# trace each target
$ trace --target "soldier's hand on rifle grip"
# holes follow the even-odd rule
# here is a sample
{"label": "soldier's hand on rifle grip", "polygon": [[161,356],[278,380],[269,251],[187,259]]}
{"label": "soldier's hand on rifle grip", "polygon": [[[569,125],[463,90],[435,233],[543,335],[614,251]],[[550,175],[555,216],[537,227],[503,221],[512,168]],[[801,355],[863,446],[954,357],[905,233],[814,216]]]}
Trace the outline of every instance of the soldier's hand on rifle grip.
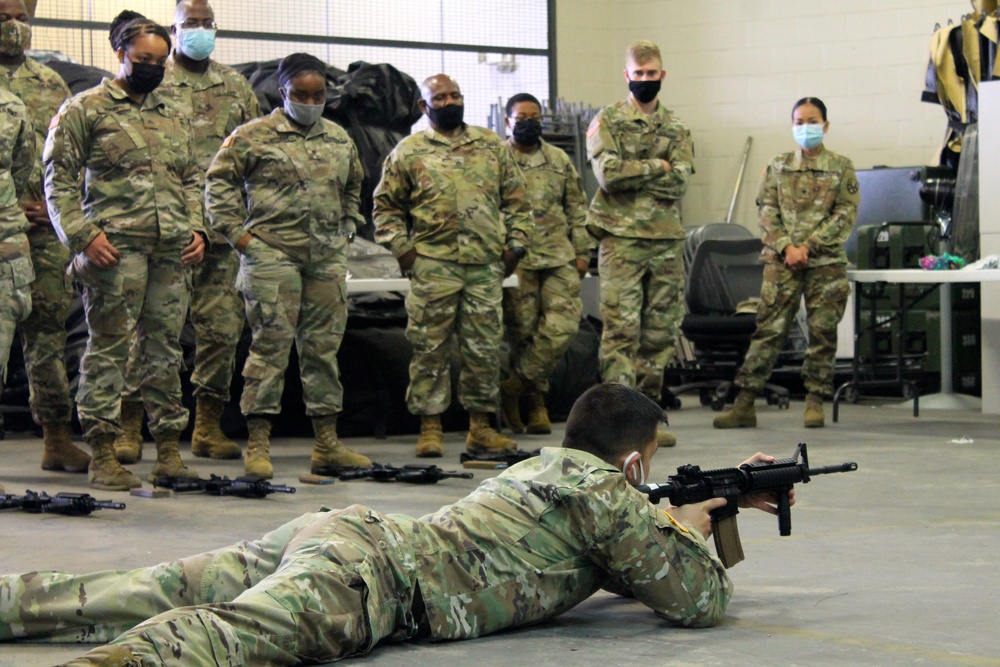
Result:
{"label": "soldier's hand on rifle grip", "polygon": [[711,510],[725,506],[728,501],[724,498],[713,498],[702,502],[668,508],[667,512],[678,522],[694,528],[707,539],[712,533],[712,520],[709,514]]}
{"label": "soldier's hand on rifle grip", "polygon": [[[752,508],[759,509],[773,515],[778,515],[777,504],[778,500],[776,491],[767,493],[760,493],[748,494],[740,496],[738,504],[739,508]],[[740,464],[743,465],[757,463],[774,463],[775,457],[758,452],[751,457]],[[795,491],[793,488],[789,493],[789,506],[794,505],[795,499]]]}

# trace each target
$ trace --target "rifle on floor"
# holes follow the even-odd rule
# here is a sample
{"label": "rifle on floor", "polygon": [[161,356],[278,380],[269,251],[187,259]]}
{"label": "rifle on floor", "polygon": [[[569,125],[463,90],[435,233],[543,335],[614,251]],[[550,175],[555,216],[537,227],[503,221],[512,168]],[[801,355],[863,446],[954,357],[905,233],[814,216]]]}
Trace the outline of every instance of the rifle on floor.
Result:
{"label": "rifle on floor", "polygon": [[499,452],[491,452],[475,453],[463,452],[460,456],[460,462],[466,468],[502,469],[516,464],[533,457],[540,455],[540,450],[527,451],[519,450],[507,450]]}
{"label": "rifle on floor", "polygon": [[374,464],[369,467],[347,467],[329,466],[313,469],[314,474],[336,477],[342,481],[365,479],[381,482],[397,482],[413,484],[435,484],[442,480],[451,478],[472,479],[474,474],[455,471],[446,471],[435,465],[429,465],[411,464],[400,467],[384,464]]}
{"label": "rifle on floor", "polygon": [[82,516],[91,514],[95,510],[101,509],[124,510],[127,506],[123,503],[111,501],[98,501],[88,494],[61,492],[51,497],[45,491],[38,493],[27,489],[25,494],[21,496],[10,494],[0,494],[0,510],[7,509],[18,509],[30,513],[45,513],[60,514],[70,516]]}
{"label": "rifle on floor", "polygon": [[858,470],[857,463],[852,462],[818,468],[809,468],[806,444],[800,443],[790,459],[777,459],[772,463],[760,463],[744,464],[736,468],[702,471],[699,466],[687,465],[679,467],[676,475],[671,475],[665,484],[649,484],[638,487],[654,504],[667,497],[672,505],[677,506],[701,502],[714,498],[726,498],[727,504],[710,512],[717,554],[727,569],[744,559],[736,518],[739,498],[745,495],[764,492],[774,492],[777,496],[779,535],[786,536],[791,535],[791,520],[789,495],[795,483],[808,483],[813,476]]}
{"label": "rifle on floor", "polygon": [[154,486],[171,489],[176,492],[202,492],[214,496],[234,496],[250,498],[262,498],[273,493],[295,494],[296,487],[272,484],[265,480],[260,480],[247,477],[240,477],[233,479],[212,474],[208,479],[195,479],[176,477],[159,477],[155,479]]}

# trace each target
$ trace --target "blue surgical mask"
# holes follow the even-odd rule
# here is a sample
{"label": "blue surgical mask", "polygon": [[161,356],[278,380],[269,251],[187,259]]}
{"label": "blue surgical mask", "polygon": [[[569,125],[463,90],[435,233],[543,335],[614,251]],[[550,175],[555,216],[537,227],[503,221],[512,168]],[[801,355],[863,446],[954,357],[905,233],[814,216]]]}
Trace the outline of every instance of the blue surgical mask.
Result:
{"label": "blue surgical mask", "polygon": [[185,56],[193,60],[198,61],[207,59],[212,53],[215,47],[216,30],[203,28],[195,28],[191,29],[183,29],[179,30],[179,47]]}
{"label": "blue surgical mask", "polygon": [[797,125],[793,126],[793,136],[796,142],[804,149],[813,149],[822,144],[824,137],[824,132],[823,125],[819,124],[806,124],[802,125]]}

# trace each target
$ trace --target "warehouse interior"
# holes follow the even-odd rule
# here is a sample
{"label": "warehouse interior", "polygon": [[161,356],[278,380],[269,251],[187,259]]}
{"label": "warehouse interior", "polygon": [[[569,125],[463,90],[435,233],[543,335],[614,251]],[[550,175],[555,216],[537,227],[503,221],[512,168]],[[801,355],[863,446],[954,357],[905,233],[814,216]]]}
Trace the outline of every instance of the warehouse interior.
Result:
{"label": "warehouse interior", "polygon": [[[387,63],[407,78],[395,91],[440,71],[455,75],[466,94],[467,119],[503,132],[499,108],[506,97],[526,89],[546,101],[550,133],[586,168],[580,139],[592,114],[628,94],[622,74],[625,47],[640,37],[659,44],[667,73],[660,99],[692,128],[697,168],[682,204],[685,228],[729,222],[758,234],[755,195],[760,173],[772,155],[793,149],[788,117],[795,99],[820,96],[830,110],[829,148],[854,160],[862,186],[860,220],[849,251],[857,268],[879,270],[919,266],[920,257],[941,251],[941,215],[948,214],[953,246],[971,262],[1000,252],[1000,190],[987,185],[1000,174],[1000,81],[976,82],[978,115],[955,120],[928,89],[935,33],[974,11],[995,12],[995,3],[922,0],[745,0],[714,3],[667,0],[517,0],[499,6],[475,0],[384,0],[364,4],[343,0],[213,2],[221,32],[216,58],[227,64],[265,63],[293,51],[309,50],[336,69],[346,90],[351,62]],[[502,665],[507,663],[714,665],[731,663],[809,665],[1000,665],[992,584],[1000,558],[998,455],[1000,443],[1000,285],[971,279],[950,287],[954,371],[948,381],[963,401],[940,408],[929,398],[941,391],[941,299],[937,286],[859,285],[839,330],[837,418],[816,431],[802,428],[802,391],[794,361],[774,375],[792,391],[789,409],[758,401],[758,428],[719,432],[710,425],[717,409],[705,394],[680,394],[666,406],[679,445],[659,452],[649,477],[663,479],[687,462],[710,468],[734,465],[756,451],[787,457],[799,442],[807,442],[814,467],[856,461],[854,473],[819,477],[797,489],[791,536],[780,538],[773,518],[745,510],[739,518],[746,559],[730,571],[736,591],[722,624],[707,630],[674,629],[636,602],[601,593],[552,622],[469,642],[385,646],[358,660],[370,664]],[[85,518],[0,511],[0,571],[124,569],[152,564],[247,539],[317,507],[365,504],[382,511],[420,516],[458,499],[495,471],[474,470],[474,479],[449,479],[427,486],[351,481],[321,487],[296,481],[308,465],[310,435],[293,378],[289,378],[289,421],[272,444],[276,482],[296,486],[297,493],[247,499],[185,494],[155,499],[94,492],[95,498],[126,501],[125,511],[101,510]],[[398,295],[366,295],[352,302],[352,319],[341,356],[352,417],[345,419],[348,446],[381,463],[412,464],[416,419],[406,413],[396,356],[405,318]],[[169,24],[173,1],[94,2],[90,0],[37,0],[35,49],[62,52],[78,63],[105,70],[113,67],[104,29],[111,17],[126,6]],[[10,492],[91,492],[84,476],[44,472],[37,467],[41,443],[23,409],[27,396],[14,377],[4,394],[5,437],[0,443],[0,487]],[[585,371],[597,363],[596,299],[584,288],[587,322],[553,384],[554,416],[564,418],[573,400],[594,378]],[[58,664],[82,653],[80,646],[16,643],[0,645],[0,667]],[[445,470],[459,470],[465,425],[458,405],[446,413]],[[523,451],[561,444],[562,423],[548,436],[519,436]],[[942,167],[942,150],[971,126],[979,139],[972,152],[967,141]],[[238,475],[240,463],[198,460],[201,474]],[[239,378],[235,379],[227,432],[245,438],[238,413]],[[665,388],[690,380],[683,361],[668,371]],[[899,321],[889,321],[903,293],[915,298]],[[396,127],[377,136],[364,124],[376,147],[402,131]],[[939,183],[951,183],[951,199],[940,198]],[[380,264],[358,251],[357,266]],[[379,344],[394,351],[375,360]],[[152,463],[133,466],[141,476]]]}

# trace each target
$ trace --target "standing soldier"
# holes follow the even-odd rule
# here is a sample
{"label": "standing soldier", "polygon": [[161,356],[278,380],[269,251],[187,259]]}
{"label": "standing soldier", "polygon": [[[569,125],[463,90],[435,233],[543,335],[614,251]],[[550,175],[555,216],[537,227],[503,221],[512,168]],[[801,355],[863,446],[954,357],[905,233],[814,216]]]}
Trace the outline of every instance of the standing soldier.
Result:
{"label": "standing soldier", "polygon": [[490,425],[489,415],[495,411],[498,397],[499,352],[502,335],[501,301],[503,277],[511,274],[527,252],[530,223],[524,180],[503,140],[490,131],[463,123],[464,99],[455,79],[440,73],[422,82],[419,107],[429,120],[429,129],[403,139],[386,159],[381,180],[373,196],[377,240],[392,250],[404,275],[412,278],[406,303],[408,315],[407,337],[414,350],[406,399],[411,413],[421,416],[421,430],[416,449],[417,457],[437,457],[443,454],[443,437],[440,416],[451,403],[450,356],[456,337],[462,362],[458,391],[459,398],[471,417],[466,449],[473,452],[513,449],[517,443],[497,433]]}
{"label": "standing soldier", "polygon": [[[603,109],[593,120],[587,132],[588,155],[600,186],[589,209],[588,229],[600,239],[599,264],[603,331],[601,343],[602,380],[633,386],[659,404],[661,397],[664,370],[675,354],[677,336],[684,313],[684,270],[682,252],[685,235],[680,219],[680,203],[693,172],[693,144],[688,127],[656,100],[665,74],[659,48],[649,41],[637,41],[628,47],[625,75],[631,93],[627,99]],[[671,446],[677,442],[670,433],[658,431],[660,446]]]}
{"label": "standing soldier", "polygon": [[343,388],[339,379],[337,355],[347,323],[347,260],[349,240],[364,221],[359,211],[363,170],[357,150],[345,130],[322,116],[326,101],[326,65],[310,54],[291,54],[280,62],[277,75],[284,107],[236,129],[225,141],[207,173],[206,207],[214,231],[219,233],[241,254],[238,284],[243,293],[253,337],[243,373],[245,384],[240,406],[248,421],[250,439],[244,459],[247,476],[271,479],[273,472],[269,456],[271,418],[280,413],[284,377],[293,341],[297,346],[306,409],[316,431],[311,463],[313,469],[328,466],[369,466],[371,460],[346,448],[337,435],[337,418],[343,407]]}
{"label": "standing soldier", "polygon": [[[579,176],[565,152],[541,139],[541,106],[534,96],[523,93],[511,97],[506,104],[506,125],[510,134],[508,145],[527,183],[527,194],[534,224],[530,241],[531,252],[517,267],[519,287],[505,291],[505,307],[513,326],[513,342],[510,378],[500,384],[501,404],[505,420],[514,432],[546,434],[552,430],[544,400],[549,376],[578,330],[582,307],[579,282],[587,273],[592,242],[585,228],[587,207]],[[520,412],[521,393],[527,394],[529,405],[528,423],[523,424]]]}
{"label": "standing soldier", "polygon": [[30,285],[34,277],[27,234],[29,224],[19,203],[28,185],[35,163],[35,137],[24,103],[13,94],[0,87],[0,391],[5,379],[9,354],[17,325],[29,315],[32,306]]}
{"label": "standing soldier", "polygon": [[205,245],[200,184],[188,124],[158,91],[171,45],[169,31],[134,12],[124,11],[111,23],[110,40],[120,64],[117,76],[67,101],[52,122],[43,157],[47,203],[57,234],[74,255],[71,270],[82,285],[89,336],[81,367],[77,406],[85,437],[94,455],[89,468],[91,485],[103,490],[125,490],[141,486],[141,481],[116,461],[113,442],[120,431],[120,409],[125,370],[133,331],[137,332],[142,369],[141,390],[157,449],[157,461],[150,476],[197,476],[179,457],[179,437],[189,418],[183,405],[179,373],[182,361],[179,338],[189,304],[191,266],[201,261]]}
{"label": "standing soldier", "polygon": [[37,155],[33,158],[32,172],[20,202],[30,225],[28,235],[35,278],[31,285],[31,313],[20,326],[33,418],[43,429],[44,449],[41,467],[46,470],[63,470],[69,472],[86,472],[91,458],[70,441],[70,425],[73,407],[64,359],[67,335],[65,325],[72,302],[72,282],[66,272],[70,254],[54,233],[45,202],[41,154],[50,122],[70,93],[62,78],[51,69],[24,55],[31,38],[30,17],[22,0],[0,0],[0,88],[10,91],[26,105],[36,136]]}
{"label": "standing soldier", "polygon": [[[195,423],[192,438],[192,452],[195,456],[222,459],[240,458],[240,447],[225,436],[220,426],[223,407],[228,402],[236,349],[244,325],[244,305],[234,283],[239,265],[238,256],[220,234],[212,233],[210,247],[206,249],[204,261],[193,269],[193,287],[190,313],[196,336],[196,353],[192,381],[196,400]],[[258,100],[247,80],[237,72],[210,59],[215,44],[216,24],[213,10],[208,0],[183,0],[177,6],[171,31],[178,43],[169,60],[161,92],[174,95],[176,106],[190,126],[201,185],[212,160],[225,138],[237,127],[260,115]],[[134,345],[129,363],[128,381],[122,404],[122,434],[116,442],[116,455],[121,463],[132,463],[141,458],[143,409],[136,384],[141,364]]]}

